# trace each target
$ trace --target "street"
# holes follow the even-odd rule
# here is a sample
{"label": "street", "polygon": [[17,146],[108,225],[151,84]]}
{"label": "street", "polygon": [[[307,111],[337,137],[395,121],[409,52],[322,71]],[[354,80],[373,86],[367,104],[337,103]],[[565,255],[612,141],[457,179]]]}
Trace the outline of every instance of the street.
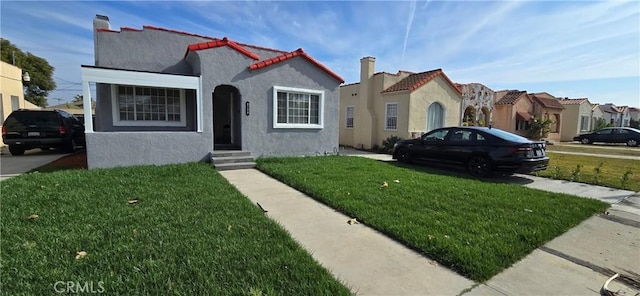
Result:
{"label": "street", "polygon": [[27,150],[23,156],[11,156],[6,149],[0,157],[0,181],[29,171],[33,169],[49,163],[69,154],[65,153],[61,153],[55,150],[46,151],[42,151],[39,149],[34,149],[30,150]]}

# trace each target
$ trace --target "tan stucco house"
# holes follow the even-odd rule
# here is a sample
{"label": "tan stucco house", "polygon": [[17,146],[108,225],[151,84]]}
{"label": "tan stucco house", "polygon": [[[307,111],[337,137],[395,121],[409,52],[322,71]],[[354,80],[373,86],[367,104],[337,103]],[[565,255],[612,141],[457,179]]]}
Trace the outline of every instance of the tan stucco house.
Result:
{"label": "tan stucco house", "polygon": [[406,139],[416,137],[433,129],[445,126],[461,126],[461,109],[463,98],[461,92],[441,69],[417,73],[403,71],[393,74],[383,72],[375,73],[375,57],[365,57],[360,60],[360,82],[340,86],[340,118],[339,145],[365,149],[371,149],[382,144],[388,137],[395,136]]}
{"label": "tan stucco house", "polygon": [[603,110],[599,104],[595,103],[591,104],[591,125],[590,130],[592,131],[599,127],[599,125],[602,121],[602,124],[606,124],[606,120],[604,118],[605,115]]}
{"label": "tan stucco house", "polygon": [[592,122],[593,117],[592,106],[587,98],[579,98],[573,99],[565,98],[559,101],[565,108],[562,114],[563,121],[561,129],[561,141],[573,141],[573,137],[574,137],[581,133],[585,133],[590,131],[593,125]]}
{"label": "tan stucco house", "polygon": [[[39,107],[29,102],[24,99],[23,78],[22,69],[8,63],[1,61],[0,68],[0,124],[1,126],[12,111],[20,109],[39,109]],[[4,146],[4,144],[0,138],[0,146]]]}
{"label": "tan stucco house", "polygon": [[457,84],[456,85],[461,91],[463,95],[463,113],[462,124],[466,126],[489,126],[492,121],[492,116],[495,100],[495,92],[486,86],[479,83]]}
{"label": "tan stucco house", "polygon": [[562,112],[564,108],[554,97],[546,93],[541,93],[529,94],[525,91],[513,90],[505,90],[496,92],[496,102],[494,106],[493,122],[495,127],[523,136],[528,136],[528,130],[533,120],[540,119],[550,119],[554,123],[550,126],[551,130],[546,136],[546,139],[553,141],[560,141],[560,136],[562,121]]}
{"label": "tan stucco house", "polygon": [[503,90],[495,93],[495,100],[493,116],[493,126],[497,128],[523,136],[527,136],[527,129],[533,117],[534,105],[533,101],[526,91],[512,90]]}

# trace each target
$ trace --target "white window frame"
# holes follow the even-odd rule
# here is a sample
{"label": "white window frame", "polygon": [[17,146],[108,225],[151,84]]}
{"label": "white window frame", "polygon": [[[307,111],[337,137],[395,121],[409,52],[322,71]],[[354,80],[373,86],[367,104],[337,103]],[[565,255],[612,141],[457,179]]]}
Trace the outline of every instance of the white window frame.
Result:
{"label": "white window frame", "polygon": [[589,116],[587,115],[581,115],[580,120],[581,120],[580,125],[580,131],[588,131],[589,127]]}
{"label": "white window frame", "polygon": [[136,87],[151,88],[160,88],[169,89],[169,88],[150,86],[122,85],[118,85],[112,84],[111,87],[112,109],[113,122],[113,126],[160,126],[164,127],[168,126],[173,127],[186,127],[186,110],[185,89],[179,89],[180,99],[180,121],[164,121],[156,120],[158,121],[132,120],[121,120],[120,117],[119,107],[118,105],[119,101],[117,95],[118,90],[118,86],[129,86],[134,87],[134,95]]}
{"label": "white window frame", "polygon": [[[273,101],[272,109],[273,129],[324,129],[324,91],[299,88],[288,87],[278,86],[273,86],[272,103]],[[293,123],[278,123],[278,92],[297,93],[302,94],[315,95],[319,95],[318,110],[318,124],[314,124],[308,123],[309,124]],[[288,114],[287,119],[288,121]]]}
{"label": "white window frame", "polygon": [[[348,129],[353,129],[354,127],[354,117],[355,107],[353,106],[346,106],[345,111],[345,128]],[[349,119],[351,119],[351,124],[349,124]],[[351,113],[349,112],[350,110],[351,112]]]}
{"label": "white window frame", "polygon": [[[390,102],[385,104],[385,121],[384,123],[385,127],[384,131],[397,131],[398,129],[398,103],[396,102]],[[390,116],[389,111],[389,106],[393,106],[391,105],[395,105],[395,116]],[[390,127],[388,123],[390,118],[395,117],[395,127]]]}

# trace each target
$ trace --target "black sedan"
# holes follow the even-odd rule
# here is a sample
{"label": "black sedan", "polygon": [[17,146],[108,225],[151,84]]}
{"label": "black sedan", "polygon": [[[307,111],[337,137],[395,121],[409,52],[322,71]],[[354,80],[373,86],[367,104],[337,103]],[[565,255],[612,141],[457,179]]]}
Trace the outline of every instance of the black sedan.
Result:
{"label": "black sedan", "polygon": [[471,175],[479,177],[489,177],[493,172],[510,173],[528,173],[547,169],[549,160],[545,153],[545,142],[531,141],[523,137],[499,129],[488,127],[446,127],[433,130],[419,138],[399,141],[394,145],[393,158],[401,162],[409,163],[415,160],[423,160],[434,162],[458,164],[465,166]]}
{"label": "black sedan", "polygon": [[640,145],[640,130],[638,129],[626,127],[616,127],[614,128],[605,128],[591,133],[583,134],[577,136],[573,138],[574,141],[578,141],[584,144],[590,144],[595,142],[606,143],[626,143],[626,145],[631,147]]}

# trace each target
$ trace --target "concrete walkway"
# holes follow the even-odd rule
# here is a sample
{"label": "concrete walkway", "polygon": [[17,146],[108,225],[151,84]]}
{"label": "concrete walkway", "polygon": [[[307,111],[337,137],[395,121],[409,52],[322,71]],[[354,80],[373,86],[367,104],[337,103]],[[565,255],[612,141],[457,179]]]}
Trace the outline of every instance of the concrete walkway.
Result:
{"label": "concrete walkway", "polygon": [[[616,272],[624,276],[610,284],[611,290],[633,295],[640,292],[640,277],[640,196],[633,192],[577,183],[520,175],[517,179],[530,178],[522,185],[532,188],[598,199],[613,205],[607,214],[594,216],[533,252],[522,260],[485,283],[476,283],[440,266],[436,262],[405,247],[370,228],[359,224],[351,225],[347,224],[348,217],[322,204],[254,169],[219,172],[253,202],[258,203],[268,211],[267,215],[277,221],[326,268],[359,295],[600,295],[600,290],[605,281]],[[391,161],[390,155],[347,150],[347,154],[365,157],[383,161]]]}
{"label": "concrete walkway", "polygon": [[454,295],[472,287],[474,282],[440,266],[435,262],[411,250],[370,228],[360,224],[349,225],[347,222],[350,218],[322,204],[254,169],[220,171],[220,173],[252,201],[259,204],[268,211],[267,215],[281,224],[292,236],[297,241],[312,254],[315,259],[358,295]]}

